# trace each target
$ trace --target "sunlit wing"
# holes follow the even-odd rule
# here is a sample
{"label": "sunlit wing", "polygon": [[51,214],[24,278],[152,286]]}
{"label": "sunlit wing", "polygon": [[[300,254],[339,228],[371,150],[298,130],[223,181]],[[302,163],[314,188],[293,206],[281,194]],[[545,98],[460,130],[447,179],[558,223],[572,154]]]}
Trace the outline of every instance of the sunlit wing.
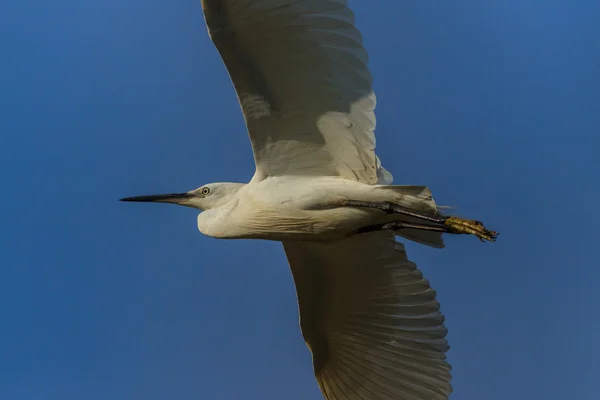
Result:
{"label": "sunlit wing", "polygon": [[210,36],[224,61],[237,93],[251,140],[256,166],[255,179],[279,175],[320,175],[337,176],[369,183],[391,183],[392,176],[381,167],[375,153],[375,96],[371,86],[372,78],[367,66],[368,56],[362,45],[361,35],[354,25],[354,15],[347,6],[347,0],[201,0]]}
{"label": "sunlit wing", "polygon": [[445,400],[451,392],[449,364],[445,360],[448,347],[444,322],[434,291],[413,263],[407,260],[403,244],[396,243],[391,232],[377,232],[359,235],[346,240],[332,243],[300,242],[284,242],[284,247],[290,264],[297,290],[301,330],[313,357],[314,372],[326,400]]}

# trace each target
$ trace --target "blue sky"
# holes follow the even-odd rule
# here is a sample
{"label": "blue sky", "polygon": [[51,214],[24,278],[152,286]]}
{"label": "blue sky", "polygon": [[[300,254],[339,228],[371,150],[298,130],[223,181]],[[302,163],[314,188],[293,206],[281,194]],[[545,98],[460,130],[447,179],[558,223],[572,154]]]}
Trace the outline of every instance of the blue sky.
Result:
{"label": "blue sky", "polygon": [[[0,247],[0,398],[8,400],[145,399],[320,399],[307,351],[299,333],[293,284],[281,246],[274,242],[218,241],[198,234],[194,210],[170,206],[117,203],[122,196],[187,190],[212,181],[247,181],[253,174],[253,161],[237,101],[223,65],[207,36],[198,0],[55,1],[7,0],[0,7],[0,177],[2,181]],[[584,0],[573,2],[542,0],[466,1],[351,0],[369,52],[378,100],[378,153],[399,184],[427,184],[440,204],[456,205],[458,214],[482,220],[503,234],[497,243],[484,245],[470,237],[450,237],[442,251],[408,244],[409,255],[424,271],[438,293],[449,331],[456,399],[596,399],[600,332],[597,259],[600,127],[600,2]]]}

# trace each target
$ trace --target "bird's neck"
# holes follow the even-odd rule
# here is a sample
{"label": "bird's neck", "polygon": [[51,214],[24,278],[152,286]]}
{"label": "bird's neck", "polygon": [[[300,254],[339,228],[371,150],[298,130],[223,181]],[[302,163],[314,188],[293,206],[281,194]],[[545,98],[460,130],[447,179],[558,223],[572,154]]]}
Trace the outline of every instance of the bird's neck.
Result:
{"label": "bird's neck", "polygon": [[220,238],[230,237],[235,229],[235,225],[231,216],[238,205],[239,200],[234,193],[227,201],[218,206],[202,212],[198,216],[198,228],[200,232],[208,236]]}

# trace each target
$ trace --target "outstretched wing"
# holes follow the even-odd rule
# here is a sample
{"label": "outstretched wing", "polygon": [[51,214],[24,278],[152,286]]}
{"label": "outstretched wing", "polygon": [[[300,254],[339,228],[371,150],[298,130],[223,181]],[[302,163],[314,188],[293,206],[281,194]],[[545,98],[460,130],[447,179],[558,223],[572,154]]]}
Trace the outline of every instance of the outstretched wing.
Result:
{"label": "outstretched wing", "polygon": [[391,232],[377,232],[358,235],[343,241],[330,243],[302,242],[283,242],[295,281],[299,305],[301,327],[305,340],[313,355],[314,372],[326,400],[446,400],[452,391],[450,383],[450,366],[445,360],[448,347],[445,337],[447,333],[435,294],[414,263],[407,260],[403,245],[396,242]]}
{"label": "outstretched wing", "polygon": [[362,45],[361,35],[354,25],[354,15],[347,6],[347,0],[201,0],[210,36],[215,44],[227,68],[237,93],[251,140],[256,166],[255,180],[276,175],[320,175],[337,176],[369,183],[391,183],[392,176],[381,167],[375,153],[375,96],[371,86],[372,78],[367,66],[368,56]]}

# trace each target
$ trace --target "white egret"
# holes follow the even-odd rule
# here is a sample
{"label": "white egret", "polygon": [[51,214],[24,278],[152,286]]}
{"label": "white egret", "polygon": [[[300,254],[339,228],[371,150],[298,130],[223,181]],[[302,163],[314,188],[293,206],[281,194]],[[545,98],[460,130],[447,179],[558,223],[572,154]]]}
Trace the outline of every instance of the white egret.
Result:
{"label": "white egret", "polygon": [[121,200],[172,203],[199,209],[198,228],[203,234],[219,238],[252,238],[282,241],[296,285],[302,334],[313,356],[314,373],[326,400],[447,399],[451,391],[449,365],[446,361],[446,327],[432,288],[413,263],[407,259],[403,245],[395,241],[395,234],[434,247],[443,247],[442,233],[467,233],[492,242],[497,236],[479,222],[441,215],[426,186],[391,186],[392,177],[375,157],[375,99],[362,40],[346,0],[200,0],[210,35],[225,64],[237,93],[251,141],[257,171],[249,183],[212,183],[184,193],[130,197]]}

